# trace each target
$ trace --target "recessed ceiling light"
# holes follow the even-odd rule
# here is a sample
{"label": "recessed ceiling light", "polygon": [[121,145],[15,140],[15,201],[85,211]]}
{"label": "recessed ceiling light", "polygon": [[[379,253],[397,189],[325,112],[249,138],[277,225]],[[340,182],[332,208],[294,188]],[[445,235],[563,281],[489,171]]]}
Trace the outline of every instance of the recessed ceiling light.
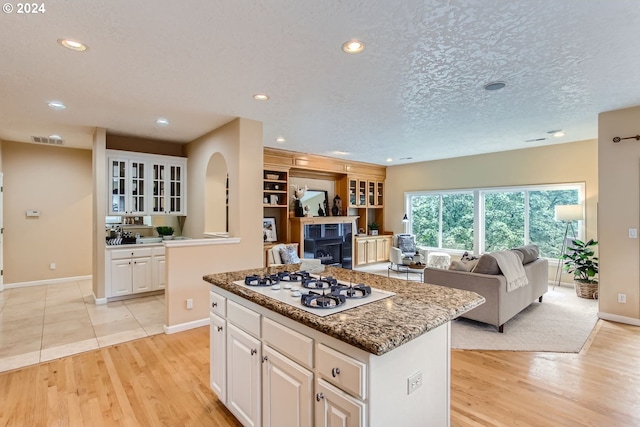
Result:
{"label": "recessed ceiling light", "polygon": [[265,101],[269,100],[269,96],[265,94],[254,94],[253,97],[256,100],[261,101]]}
{"label": "recessed ceiling light", "polygon": [[83,52],[87,50],[88,48],[86,45],[81,42],[75,40],[64,38],[60,39],[58,39],[57,42],[64,47],[74,51]]}
{"label": "recessed ceiling light", "polygon": [[170,122],[165,118],[159,118],[156,120],[156,124],[160,126],[168,126]]}
{"label": "recessed ceiling light", "polygon": [[346,53],[351,54],[359,53],[363,51],[364,49],[364,43],[358,40],[353,39],[344,43],[342,46],[342,50]]}
{"label": "recessed ceiling light", "polygon": [[54,135],[50,135],[49,138],[55,140],[62,140],[63,138],[61,136],[57,134],[52,134]]}
{"label": "recessed ceiling light", "polygon": [[50,108],[60,110],[67,108],[66,107],[62,102],[58,101],[51,101],[47,104]]}
{"label": "recessed ceiling light", "polygon": [[566,134],[564,131],[560,130],[552,130],[550,131],[546,132],[551,135],[557,138],[565,136]]}
{"label": "recessed ceiling light", "polygon": [[276,142],[280,143],[284,143],[286,141],[285,138],[281,137],[277,137],[279,138],[276,138]]}
{"label": "recessed ceiling light", "polygon": [[349,152],[340,150],[336,150],[335,152],[334,150],[334,154],[339,155],[346,155],[350,154]]}
{"label": "recessed ceiling light", "polygon": [[391,158],[387,158],[386,160],[387,162],[391,162],[394,160]]}
{"label": "recessed ceiling light", "polygon": [[490,91],[494,91],[502,89],[506,86],[506,83],[502,82],[493,82],[486,84],[484,87],[484,89]]}

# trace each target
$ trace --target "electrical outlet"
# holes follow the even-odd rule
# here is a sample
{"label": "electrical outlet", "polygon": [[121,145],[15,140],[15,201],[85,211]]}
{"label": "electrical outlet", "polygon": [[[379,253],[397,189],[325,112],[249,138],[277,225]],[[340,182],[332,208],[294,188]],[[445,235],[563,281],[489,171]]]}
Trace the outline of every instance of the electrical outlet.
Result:
{"label": "electrical outlet", "polygon": [[622,293],[618,293],[618,303],[626,303],[626,294]]}
{"label": "electrical outlet", "polygon": [[410,394],[422,386],[423,382],[422,372],[420,371],[419,371],[407,378],[407,394]]}
{"label": "electrical outlet", "polygon": [[190,310],[191,309],[193,308],[193,300],[191,299],[187,299],[186,302],[186,308]]}
{"label": "electrical outlet", "polygon": [[55,270],[56,268],[56,264],[55,262],[51,262],[50,265],[50,270]]}

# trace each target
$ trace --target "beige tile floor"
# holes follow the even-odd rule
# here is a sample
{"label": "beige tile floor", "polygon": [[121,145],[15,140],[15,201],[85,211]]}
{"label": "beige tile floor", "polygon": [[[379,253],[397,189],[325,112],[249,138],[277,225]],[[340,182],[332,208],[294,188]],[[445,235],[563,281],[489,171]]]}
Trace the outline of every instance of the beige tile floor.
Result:
{"label": "beige tile floor", "polygon": [[164,295],[149,296],[99,305],[94,305],[90,280],[63,283],[10,289],[0,292],[0,372],[38,363],[163,332],[164,314]]}

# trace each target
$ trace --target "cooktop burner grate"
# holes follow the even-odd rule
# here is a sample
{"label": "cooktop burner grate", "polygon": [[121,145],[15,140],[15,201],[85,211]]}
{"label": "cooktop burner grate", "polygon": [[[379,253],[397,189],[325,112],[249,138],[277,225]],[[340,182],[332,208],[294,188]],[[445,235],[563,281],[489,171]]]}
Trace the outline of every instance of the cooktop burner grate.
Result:
{"label": "cooktop burner grate", "polygon": [[263,276],[255,275],[250,275],[245,278],[244,283],[249,286],[271,286],[275,284],[279,283],[280,279],[277,275],[267,275]]}
{"label": "cooktop burner grate", "polygon": [[313,291],[309,291],[309,293],[301,295],[301,302],[304,306],[312,308],[316,308],[327,309],[334,308],[339,306],[345,304],[346,300],[346,296],[331,293],[327,294],[323,293],[321,294]]}
{"label": "cooktop burner grate", "polygon": [[356,285],[335,285],[330,287],[331,294],[336,295],[342,295],[348,298],[364,298],[370,296],[372,291],[371,287],[363,284]]}
{"label": "cooktop burner grate", "polygon": [[318,278],[310,277],[302,281],[302,287],[309,289],[329,289],[333,286],[335,286],[339,283],[336,279],[330,276],[323,277]]}
{"label": "cooktop burner grate", "polygon": [[301,271],[293,272],[286,271],[277,273],[279,280],[283,282],[300,282],[306,279],[310,279],[310,274],[305,271]]}

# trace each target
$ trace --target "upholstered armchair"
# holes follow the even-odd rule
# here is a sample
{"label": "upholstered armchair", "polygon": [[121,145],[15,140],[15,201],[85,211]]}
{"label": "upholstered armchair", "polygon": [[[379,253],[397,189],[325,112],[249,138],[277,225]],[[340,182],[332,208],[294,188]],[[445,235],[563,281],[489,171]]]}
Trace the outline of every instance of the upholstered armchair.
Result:
{"label": "upholstered armchair", "polygon": [[410,258],[412,262],[416,262],[425,263],[425,257],[418,249],[415,242],[415,236],[411,234],[395,234],[394,237],[394,242],[393,247],[394,247],[400,250],[403,258]]}

